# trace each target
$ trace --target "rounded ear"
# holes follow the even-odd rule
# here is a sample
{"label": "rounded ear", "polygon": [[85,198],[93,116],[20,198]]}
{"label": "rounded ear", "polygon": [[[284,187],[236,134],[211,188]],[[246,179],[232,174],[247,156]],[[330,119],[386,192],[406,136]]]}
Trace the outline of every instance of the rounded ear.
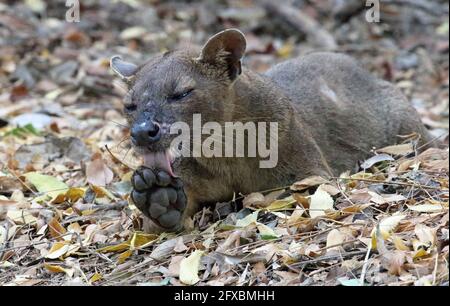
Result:
{"label": "rounded ear", "polygon": [[229,75],[232,80],[236,78],[241,72],[241,60],[245,52],[246,46],[246,40],[244,35],[239,29],[227,29],[216,34],[208,40],[202,49],[199,59],[199,61],[217,66],[225,64],[229,72]]}
{"label": "rounded ear", "polygon": [[138,69],[138,66],[132,63],[127,62],[122,60],[121,56],[116,55],[110,58],[110,66],[112,70],[122,78],[129,78],[133,76],[134,76]]}

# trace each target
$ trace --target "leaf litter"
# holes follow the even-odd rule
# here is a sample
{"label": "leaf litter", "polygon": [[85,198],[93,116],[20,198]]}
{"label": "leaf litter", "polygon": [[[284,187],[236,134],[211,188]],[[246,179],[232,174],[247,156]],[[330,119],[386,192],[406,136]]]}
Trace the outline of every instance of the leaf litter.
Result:
{"label": "leaf litter", "polygon": [[[102,21],[70,26],[56,18],[46,21],[37,15],[47,9],[50,16],[62,16],[65,7],[39,1],[17,1],[21,6],[0,7],[0,22],[18,28],[0,40],[0,167],[0,285],[115,285],[119,284],[156,285],[435,285],[448,284],[449,218],[448,148],[432,148],[418,154],[413,141],[376,149],[370,158],[362,162],[359,171],[346,172],[335,178],[312,176],[270,192],[263,191],[238,196],[232,201],[205,208],[190,219],[191,228],[181,233],[145,234],[142,230],[142,216],[129,199],[131,173],[139,164],[139,159],[130,148],[128,127],[121,113],[124,86],[113,77],[108,67],[108,57],[121,52],[141,63],[149,54],[176,47],[193,34],[188,23],[198,21],[195,41],[202,43],[211,33],[204,31],[220,21],[220,28],[235,22],[246,32],[253,32],[255,22],[264,26],[262,35],[249,35],[247,65],[262,72],[279,60],[311,51],[311,47],[307,41],[295,42],[264,22],[265,11],[248,0],[245,10],[214,5],[222,19],[217,21],[209,7],[182,2],[150,5],[132,1],[105,2],[98,7],[87,4],[85,9]],[[397,84],[413,103],[434,136],[448,131],[448,69],[445,52],[448,48],[448,23],[439,21],[439,29],[430,28],[439,39],[431,46],[425,38],[404,36],[402,44],[417,52],[422,60],[416,70],[403,69],[407,57],[397,51],[370,47],[374,55],[358,51],[346,37],[363,37],[368,42],[373,36],[364,23],[349,24],[348,30],[333,30],[340,44],[376,73]],[[305,4],[306,12],[323,12],[327,1],[315,1],[324,5]],[[20,57],[31,41],[36,47],[27,58]],[[12,12],[27,9],[28,20]],[[431,58],[441,64],[427,66]],[[139,18],[121,18],[128,13]],[[158,27],[157,35],[147,27]],[[399,42],[387,37],[395,47]],[[99,14],[105,8],[109,14]]]}

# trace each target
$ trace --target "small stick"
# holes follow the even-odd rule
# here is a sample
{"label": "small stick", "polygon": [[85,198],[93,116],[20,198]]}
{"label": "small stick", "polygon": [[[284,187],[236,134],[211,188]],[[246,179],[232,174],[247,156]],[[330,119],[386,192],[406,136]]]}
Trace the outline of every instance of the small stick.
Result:
{"label": "small stick", "polygon": [[358,181],[368,182],[381,184],[392,185],[396,185],[412,187],[416,187],[424,189],[428,189],[439,190],[443,188],[438,187],[427,186],[423,185],[410,183],[400,182],[386,182],[368,179],[356,178],[347,178],[333,177],[333,179],[353,180]]}
{"label": "small stick", "polygon": [[349,252],[342,254],[337,254],[322,256],[314,259],[298,262],[291,265],[293,266],[306,265],[323,261],[327,261],[342,258],[350,257],[355,256],[362,255],[366,253],[366,251],[352,251],[354,252]]}

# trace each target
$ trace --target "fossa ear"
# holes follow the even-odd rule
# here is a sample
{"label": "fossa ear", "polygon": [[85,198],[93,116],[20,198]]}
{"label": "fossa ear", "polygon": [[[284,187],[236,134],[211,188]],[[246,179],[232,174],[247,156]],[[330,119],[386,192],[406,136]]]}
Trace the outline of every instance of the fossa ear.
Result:
{"label": "fossa ear", "polygon": [[116,55],[110,58],[110,66],[113,71],[123,79],[127,79],[133,76],[134,76],[138,69],[138,66],[132,63],[124,61],[120,56]]}
{"label": "fossa ear", "polygon": [[201,62],[217,66],[226,65],[230,79],[233,80],[241,73],[241,60],[245,52],[246,46],[246,40],[244,34],[240,31],[236,29],[227,29],[216,34],[209,39],[203,47],[199,58],[197,59]]}

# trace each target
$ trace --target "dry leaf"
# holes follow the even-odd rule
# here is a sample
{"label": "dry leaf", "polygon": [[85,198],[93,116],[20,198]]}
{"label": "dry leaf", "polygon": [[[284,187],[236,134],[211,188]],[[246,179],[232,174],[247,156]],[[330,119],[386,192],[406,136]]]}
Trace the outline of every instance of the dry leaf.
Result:
{"label": "dry leaf", "polygon": [[377,150],[378,153],[385,153],[393,155],[405,155],[405,156],[415,151],[414,150],[412,143],[405,143],[407,144],[402,144],[390,146],[385,147]]}
{"label": "dry leaf", "polygon": [[113,179],[114,175],[112,171],[108,167],[100,157],[87,164],[86,169],[86,175],[87,181],[91,184],[95,186],[105,186],[109,184]]}
{"label": "dry leaf", "polygon": [[344,240],[345,236],[337,229],[333,229],[328,233],[326,243],[327,253],[339,252],[342,248],[341,246],[338,246],[344,242]]}
{"label": "dry leaf", "polygon": [[180,281],[188,285],[192,285],[196,284],[199,280],[198,273],[200,262],[201,257],[203,256],[204,252],[199,250],[196,250],[188,257],[181,260],[180,265]]}
{"label": "dry leaf", "polygon": [[397,227],[401,220],[403,220],[406,216],[401,214],[397,214],[383,219],[378,225],[374,227],[371,234],[372,240],[372,248],[376,248],[377,244],[376,240],[377,236],[385,240],[389,238],[396,227]]}
{"label": "dry leaf", "polygon": [[304,179],[298,182],[296,182],[291,186],[291,190],[297,191],[301,191],[307,189],[311,187],[329,183],[329,181],[319,176],[312,176]]}
{"label": "dry leaf", "polygon": [[324,216],[326,210],[333,210],[333,206],[334,202],[331,196],[319,186],[319,187],[316,191],[311,197],[309,212],[311,218],[315,218],[320,216]]}

